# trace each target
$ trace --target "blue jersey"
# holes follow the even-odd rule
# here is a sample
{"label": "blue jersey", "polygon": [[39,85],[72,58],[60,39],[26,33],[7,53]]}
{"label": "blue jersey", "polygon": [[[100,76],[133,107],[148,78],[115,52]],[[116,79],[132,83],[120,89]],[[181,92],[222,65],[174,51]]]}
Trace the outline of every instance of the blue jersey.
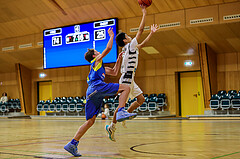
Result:
{"label": "blue jersey", "polygon": [[104,82],[105,76],[105,69],[102,60],[100,61],[96,67],[94,67],[96,60],[96,58],[91,61],[91,68],[89,74],[87,78],[87,82],[89,86],[86,93],[87,98],[86,99],[85,112],[86,116],[86,120],[90,119],[95,115],[97,116],[101,108],[103,102],[103,98],[106,96],[111,96],[115,95],[118,91],[119,87],[119,84],[117,83],[106,83]]}
{"label": "blue jersey", "polygon": [[87,82],[89,86],[91,85],[95,85],[100,83],[104,81],[105,77],[105,70],[102,60],[100,61],[96,67],[94,67],[94,66],[96,62],[96,58],[94,58],[91,62],[91,68],[89,74],[87,78]]}

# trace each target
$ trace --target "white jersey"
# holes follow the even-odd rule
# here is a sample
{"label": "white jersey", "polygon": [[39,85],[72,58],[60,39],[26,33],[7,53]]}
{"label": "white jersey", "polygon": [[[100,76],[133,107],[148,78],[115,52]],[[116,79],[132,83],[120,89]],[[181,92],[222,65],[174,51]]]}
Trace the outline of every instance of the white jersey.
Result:
{"label": "white jersey", "polygon": [[122,57],[121,74],[122,74],[119,81],[120,84],[126,84],[130,86],[130,89],[129,98],[133,99],[143,93],[142,91],[134,81],[134,78],[138,63],[138,56],[139,52],[137,47],[138,43],[135,37],[131,42],[124,46],[123,51],[122,49],[123,53]]}
{"label": "white jersey", "polygon": [[138,56],[139,52],[137,47],[138,43],[136,39],[137,38],[133,38],[131,42],[124,46],[122,50],[123,52],[122,58],[121,73],[122,75],[120,79],[120,83],[127,84],[131,84],[134,78],[135,73],[137,68],[138,62]]}

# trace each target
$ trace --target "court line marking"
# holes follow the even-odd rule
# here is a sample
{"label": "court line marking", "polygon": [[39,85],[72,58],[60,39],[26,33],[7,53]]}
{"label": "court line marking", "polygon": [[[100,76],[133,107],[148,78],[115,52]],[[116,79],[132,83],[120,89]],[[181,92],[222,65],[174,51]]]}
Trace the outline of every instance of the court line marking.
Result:
{"label": "court line marking", "polygon": [[[136,150],[133,148],[146,145],[155,144],[162,143],[166,143],[166,142],[155,142],[153,143],[148,143],[136,145],[131,147],[130,150],[140,153],[152,154],[161,155],[167,155],[182,156],[187,156],[186,154],[182,154],[178,153],[180,154],[174,153],[158,153],[152,152],[142,151]],[[177,141],[173,141],[171,142],[175,142]],[[170,142],[167,142],[167,144],[168,143]]]}
{"label": "court line marking", "polygon": [[[172,153],[174,154],[162,153],[150,152],[137,150],[134,148],[146,145],[154,144],[163,143],[178,142],[182,142],[180,141],[164,141],[166,142],[161,142],[145,143],[137,145],[131,147],[130,150],[140,153],[150,154],[167,155],[183,156],[188,156],[185,154],[176,154]],[[223,157],[233,155],[239,153],[240,153],[240,151],[238,152],[233,153],[220,156],[212,158],[210,159],[214,159]],[[185,140],[188,141],[200,141],[198,140]],[[210,140],[204,140],[207,141],[212,141]],[[236,139],[231,139],[234,140]]]}
{"label": "court line marking", "polygon": [[[14,153],[0,152],[0,154],[6,154],[18,156],[23,157],[32,157],[37,158],[52,159],[61,159],[66,157],[69,158],[71,158],[75,156],[71,156],[67,154],[59,154],[51,153],[35,152],[35,153],[39,153],[39,155],[33,155],[21,154]],[[84,157],[98,158],[102,158],[115,159],[125,159],[123,158],[110,157],[98,156],[81,156],[81,158]],[[41,156],[40,155],[50,155],[48,154],[53,155],[64,155],[64,157],[47,157]],[[26,151],[18,150],[16,151],[27,152],[32,152],[34,153],[33,151]],[[15,151],[17,150],[13,150],[11,151]]]}
{"label": "court line marking", "polygon": [[233,155],[239,153],[240,153],[240,151],[238,152],[236,152],[224,155],[211,158],[212,159],[220,158],[223,157]]}
{"label": "court line marking", "polygon": [[24,157],[28,157],[41,158],[53,159],[57,159],[59,158],[45,157],[33,155],[21,154],[12,153],[0,152],[0,154],[6,154],[18,156]]}
{"label": "court line marking", "polygon": [[[60,155],[69,156],[69,154],[57,153],[43,152],[32,151],[20,150],[10,149],[4,148],[0,148],[0,149],[5,150],[15,151],[18,152],[16,151],[24,152],[35,153],[41,155]],[[100,158],[98,157],[102,158],[117,159],[126,159],[124,158],[114,157],[100,156],[81,156],[84,157],[93,157]],[[4,152],[0,152],[0,154],[2,153],[6,153]],[[69,157],[73,157],[75,156],[71,156]],[[47,158],[46,156],[45,158]]]}

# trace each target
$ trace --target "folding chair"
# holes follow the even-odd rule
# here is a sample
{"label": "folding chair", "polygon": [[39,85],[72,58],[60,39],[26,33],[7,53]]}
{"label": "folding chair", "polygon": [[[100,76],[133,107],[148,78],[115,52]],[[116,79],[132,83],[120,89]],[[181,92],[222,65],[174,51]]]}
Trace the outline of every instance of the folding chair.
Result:
{"label": "folding chair", "polygon": [[157,102],[156,104],[157,100],[157,98],[158,97],[154,96],[150,98],[148,104],[148,109],[150,113],[150,116],[152,116],[152,112],[156,111],[157,109]]}
{"label": "folding chair", "polygon": [[37,110],[38,112],[43,111],[43,107],[44,101],[42,100],[41,99],[37,105]]}
{"label": "folding chair", "polygon": [[232,101],[232,108],[239,110],[240,108],[240,94],[235,94],[232,98],[231,103]]}
{"label": "folding chair", "polygon": [[231,100],[230,102],[231,96],[230,98],[229,94],[225,94],[221,96],[220,101],[220,106],[222,109],[223,110],[227,110],[227,114],[229,114],[229,110],[231,106]]}
{"label": "folding chair", "polygon": [[214,94],[216,95],[212,95],[210,101],[210,105],[209,105],[212,110],[212,113],[214,109],[215,110],[219,109],[220,105],[220,96],[219,98],[218,94]]}

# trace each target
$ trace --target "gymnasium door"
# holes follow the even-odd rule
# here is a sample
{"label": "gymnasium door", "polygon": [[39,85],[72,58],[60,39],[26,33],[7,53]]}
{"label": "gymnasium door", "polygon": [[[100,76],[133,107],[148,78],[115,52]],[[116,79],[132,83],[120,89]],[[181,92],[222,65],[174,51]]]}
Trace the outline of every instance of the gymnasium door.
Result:
{"label": "gymnasium door", "polygon": [[186,115],[203,115],[204,113],[204,106],[203,93],[202,86],[201,73],[199,72],[183,72],[185,73],[180,73],[180,97],[181,103],[180,114],[182,117],[186,117]]}
{"label": "gymnasium door", "polygon": [[[46,101],[47,100],[52,100],[52,82],[50,81],[45,82],[45,81],[43,82],[38,82],[38,97],[39,101],[42,100]],[[45,115],[45,112],[40,112],[40,115]]]}

